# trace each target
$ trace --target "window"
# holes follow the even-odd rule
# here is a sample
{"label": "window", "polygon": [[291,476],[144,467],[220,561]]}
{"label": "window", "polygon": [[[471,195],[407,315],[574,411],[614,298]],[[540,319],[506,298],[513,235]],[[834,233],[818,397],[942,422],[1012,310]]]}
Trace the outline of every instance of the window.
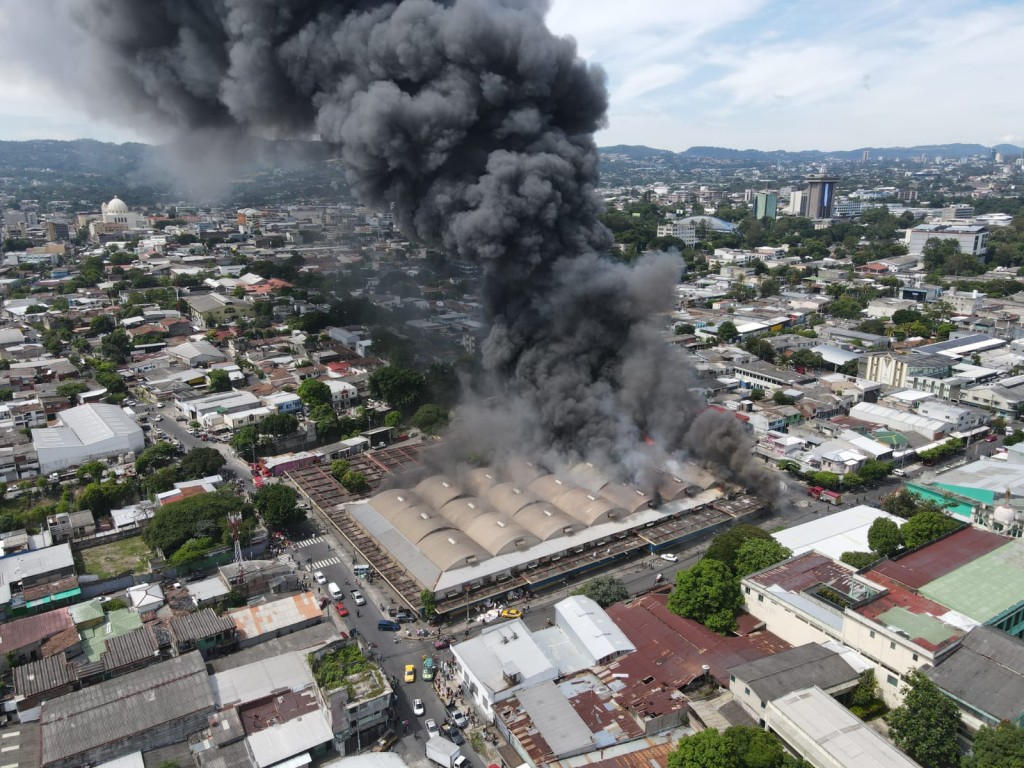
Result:
{"label": "window", "polygon": [[896,686],[898,683],[898,677],[891,675],[887,675],[887,683],[892,686]]}
{"label": "window", "polygon": [[896,644],[894,641],[890,641],[889,645],[891,650],[895,650],[896,648]]}
{"label": "window", "polygon": [[749,687],[745,687],[744,689],[744,693],[747,695],[751,694],[750,693],[750,691]]}
{"label": "window", "polygon": [[875,638],[875,631],[871,630],[873,631],[870,631],[870,638]]}
{"label": "window", "polygon": [[758,602],[763,602],[764,600],[764,596],[760,594],[758,596]]}
{"label": "window", "polygon": [[915,653],[912,655],[913,661],[918,661],[918,654]]}
{"label": "window", "polygon": [[744,589],[744,593],[746,594],[750,594],[750,590],[749,586],[745,586]]}
{"label": "window", "polygon": [[730,683],[734,683],[736,680],[735,676],[731,674],[730,675]]}

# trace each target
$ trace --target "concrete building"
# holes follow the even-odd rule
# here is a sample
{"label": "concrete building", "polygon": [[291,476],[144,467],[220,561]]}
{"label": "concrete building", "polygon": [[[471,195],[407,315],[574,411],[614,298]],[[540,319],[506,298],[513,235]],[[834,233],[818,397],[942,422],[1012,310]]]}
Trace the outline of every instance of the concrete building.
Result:
{"label": "concrete building", "polygon": [[190,653],[41,703],[40,717],[41,767],[46,768],[71,768],[111,760],[143,749],[150,750],[186,740],[190,735],[203,729],[217,708],[203,661],[199,653]]}
{"label": "concrete building", "polygon": [[795,557],[810,552],[816,552],[838,560],[844,552],[853,551],[865,552],[870,550],[867,540],[868,531],[875,520],[879,518],[887,518],[902,525],[903,520],[880,509],[866,505],[859,505],[830,514],[821,516],[802,524],[774,533],[773,537],[777,542],[791,550]]}
{"label": "concrete building", "polygon": [[193,323],[197,329],[204,330],[233,322],[239,319],[252,319],[255,315],[255,308],[253,304],[240,299],[215,293],[187,297],[186,301],[189,306]]}
{"label": "concrete building", "polygon": [[872,403],[858,403],[850,409],[850,416],[861,421],[883,426],[896,432],[912,432],[920,435],[929,441],[936,440],[954,431],[946,421],[925,416]]}
{"label": "concrete building", "polygon": [[228,356],[208,341],[201,340],[199,341],[189,342],[166,348],[164,352],[167,356],[177,360],[191,368],[196,368],[226,361]]}
{"label": "concrete building", "polygon": [[137,423],[118,406],[98,403],[79,406],[59,412],[59,426],[31,430],[33,445],[38,455],[41,474],[47,474],[90,461],[127,454],[140,453],[145,445],[143,432]]}
{"label": "concrete building", "polygon": [[762,218],[776,219],[778,214],[778,194],[774,192],[765,192],[757,192],[754,203],[754,215],[756,219],[764,219]]}
{"label": "concrete building", "polygon": [[743,707],[763,727],[768,703],[793,692],[815,685],[833,697],[840,697],[854,689],[857,685],[860,673],[871,666],[850,653],[842,654],[824,645],[809,643],[770,656],[729,668],[729,688]]}
{"label": "concrete building", "polygon": [[806,192],[807,196],[806,216],[813,219],[830,219],[833,214],[833,208],[836,198],[836,186],[839,178],[829,176],[825,174],[808,176],[806,180],[808,185]]}
{"label": "concrete building", "polygon": [[977,225],[954,224],[946,223],[934,223],[930,224],[921,224],[906,231],[905,241],[910,254],[919,254],[923,252],[925,246],[930,239],[951,240],[956,243],[961,253],[967,254],[980,258],[986,256],[989,231],[986,227]]}
{"label": "concrete building", "polygon": [[954,360],[950,357],[938,354],[897,354],[887,352],[878,354],[872,354],[860,359],[858,363],[858,377],[895,387],[906,387],[911,379],[924,377],[940,379],[950,377]]}
{"label": "concrete building", "polygon": [[818,768],[921,768],[919,764],[907,756],[819,687],[813,686],[783,696],[769,703],[766,708],[766,728],[777,736],[794,754]]}

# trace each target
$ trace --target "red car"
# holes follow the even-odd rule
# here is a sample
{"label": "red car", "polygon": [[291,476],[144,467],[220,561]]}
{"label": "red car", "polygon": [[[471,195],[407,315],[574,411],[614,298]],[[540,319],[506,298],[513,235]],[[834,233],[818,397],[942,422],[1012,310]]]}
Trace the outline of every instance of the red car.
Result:
{"label": "red car", "polygon": [[993,442],[997,440],[998,439],[996,435],[992,435],[990,434],[984,438],[985,442]]}
{"label": "red car", "polygon": [[337,602],[336,605],[336,609],[339,616],[344,617],[348,616],[349,612],[342,602]]}

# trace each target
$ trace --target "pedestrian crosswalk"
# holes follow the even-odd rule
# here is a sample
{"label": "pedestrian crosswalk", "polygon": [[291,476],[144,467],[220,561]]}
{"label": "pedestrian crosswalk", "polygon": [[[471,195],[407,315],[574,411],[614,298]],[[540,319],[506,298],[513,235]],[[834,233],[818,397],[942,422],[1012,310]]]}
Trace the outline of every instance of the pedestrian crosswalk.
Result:
{"label": "pedestrian crosswalk", "polygon": [[336,556],[310,563],[308,567],[311,571],[321,570],[328,566],[339,564],[341,561],[339,557]]}
{"label": "pedestrian crosswalk", "polygon": [[323,535],[320,535],[294,542],[293,545],[294,548],[302,548],[325,541],[325,537]]}

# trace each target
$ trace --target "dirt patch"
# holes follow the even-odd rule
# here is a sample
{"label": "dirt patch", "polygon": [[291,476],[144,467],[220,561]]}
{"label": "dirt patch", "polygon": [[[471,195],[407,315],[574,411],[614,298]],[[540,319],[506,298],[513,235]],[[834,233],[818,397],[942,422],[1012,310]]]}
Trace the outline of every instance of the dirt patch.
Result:
{"label": "dirt patch", "polygon": [[91,574],[103,579],[110,578],[127,572],[142,573],[148,571],[148,560],[151,553],[141,536],[137,536],[86,549],[81,552],[82,563],[85,573]]}

